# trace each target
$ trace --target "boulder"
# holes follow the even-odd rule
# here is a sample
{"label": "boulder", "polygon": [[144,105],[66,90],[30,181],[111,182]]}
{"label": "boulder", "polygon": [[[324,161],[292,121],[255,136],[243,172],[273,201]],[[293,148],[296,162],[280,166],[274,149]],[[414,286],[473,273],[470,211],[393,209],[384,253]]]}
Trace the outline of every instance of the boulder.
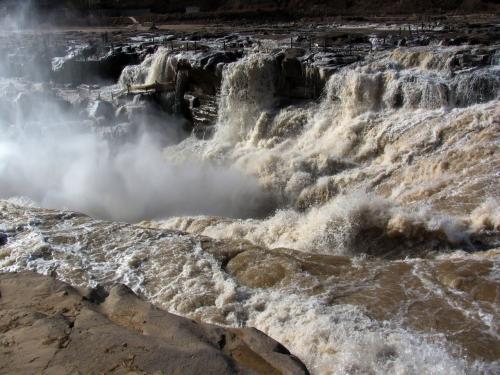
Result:
{"label": "boulder", "polygon": [[200,323],[160,310],[140,298],[124,285],[115,285],[108,292],[102,289],[76,289],[51,277],[26,272],[0,274],[0,373],[82,373],[151,374],[155,373],[178,374],[273,374],[304,375],[309,373],[304,365],[283,346],[256,329],[251,328],[235,329]]}
{"label": "boulder", "polygon": [[107,120],[110,120],[114,118],[115,114],[115,109],[113,105],[113,104],[107,101],[99,100],[97,100],[91,104],[89,108],[89,116],[96,118],[101,118],[101,117]]}
{"label": "boulder", "polygon": [[121,51],[111,51],[102,56],[94,56],[90,57],[79,54],[66,59],[61,59],[57,64],[53,64],[52,79],[59,83],[70,83],[75,85],[83,83],[91,83],[105,81],[111,81],[116,82],[124,68],[129,65],[135,65],[139,63],[140,59],[138,54],[134,52],[127,52],[122,49]]}
{"label": "boulder", "polygon": [[2,246],[6,244],[7,244],[8,240],[8,236],[4,233],[0,232],[0,246]]}
{"label": "boulder", "polygon": [[294,81],[295,83],[303,81],[303,71],[301,62],[295,57],[285,57],[282,63],[282,70],[284,75],[286,79]]}

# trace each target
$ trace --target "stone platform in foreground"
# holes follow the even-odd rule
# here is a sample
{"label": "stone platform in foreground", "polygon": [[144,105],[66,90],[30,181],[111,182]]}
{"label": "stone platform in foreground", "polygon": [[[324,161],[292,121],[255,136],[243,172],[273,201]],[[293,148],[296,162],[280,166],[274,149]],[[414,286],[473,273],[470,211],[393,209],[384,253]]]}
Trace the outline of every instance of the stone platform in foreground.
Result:
{"label": "stone platform in foreground", "polygon": [[136,296],[131,290],[122,285],[115,285],[108,293],[102,289],[76,289],[53,278],[27,272],[0,274],[0,374],[205,374],[309,374],[304,365],[281,345],[256,329],[231,329],[200,323],[162,311]]}

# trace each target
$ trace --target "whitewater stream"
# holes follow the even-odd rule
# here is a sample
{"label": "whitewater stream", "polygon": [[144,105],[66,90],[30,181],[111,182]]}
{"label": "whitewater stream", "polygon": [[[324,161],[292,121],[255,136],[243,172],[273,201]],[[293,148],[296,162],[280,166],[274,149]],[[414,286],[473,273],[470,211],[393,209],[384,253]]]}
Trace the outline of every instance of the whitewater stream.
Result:
{"label": "whitewater stream", "polygon": [[[0,271],[30,270],[53,275],[78,287],[124,283],[156,305],[183,316],[229,326],[254,326],[280,342],[305,363],[312,374],[498,374],[500,370],[500,62],[499,45],[480,52],[470,46],[448,47],[434,45],[374,51],[362,60],[334,71],[318,100],[299,100],[284,104],[278,99],[276,57],[274,53],[249,52],[235,62],[217,65],[221,79],[213,136],[202,139],[189,133],[178,116],[166,114],[139,98],[116,99],[115,94],[131,86],[175,81],[179,59],[197,60],[197,52],[173,52],[161,47],[138,65],[126,67],[117,83],[87,90],[5,76],[0,80]],[[488,63],[457,69],[457,56],[484,54],[492,57]]]}

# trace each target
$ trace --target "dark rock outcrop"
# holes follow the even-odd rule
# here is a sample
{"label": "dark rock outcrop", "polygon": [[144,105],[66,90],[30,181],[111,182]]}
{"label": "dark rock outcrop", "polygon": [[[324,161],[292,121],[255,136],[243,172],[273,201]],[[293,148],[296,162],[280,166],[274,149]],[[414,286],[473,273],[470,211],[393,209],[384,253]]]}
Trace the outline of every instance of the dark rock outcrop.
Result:
{"label": "dark rock outcrop", "polygon": [[89,115],[95,118],[103,117],[107,120],[112,120],[115,116],[115,110],[112,103],[106,101],[100,100],[98,100],[91,104],[89,108]]}
{"label": "dark rock outcrop", "polygon": [[0,246],[1,246],[5,245],[8,241],[8,236],[4,233],[0,232]]}
{"label": "dark rock outcrop", "polygon": [[83,83],[88,83],[104,81],[116,81],[125,67],[129,65],[134,65],[139,63],[140,59],[137,53],[131,52],[116,51],[114,50],[102,56],[87,56],[83,54],[62,61],[53,68],[52,77],[56,82],[63,83],[70,83],[75,85]]}
{"label": "dark rock outcrop", "polygon": [[0,373],[29,373],[50,374],[85,373],[150,374],[154,373],[183,374],[309,374],[304,365],[281,345],[257,330],[252,328],[238,329],[223,328],[207,324],[203,324],[162,311],[137,297],[130,289],[122,285],[115,285],[108,293],[101,288],[88,290],[78,290],[53,278],[31,273],[0,274]]}

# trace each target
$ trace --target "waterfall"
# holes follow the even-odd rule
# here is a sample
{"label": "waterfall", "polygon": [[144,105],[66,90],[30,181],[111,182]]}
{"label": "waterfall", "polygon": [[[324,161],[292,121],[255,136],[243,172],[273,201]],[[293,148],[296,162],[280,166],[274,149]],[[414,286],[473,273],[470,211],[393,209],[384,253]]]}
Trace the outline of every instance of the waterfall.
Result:
{"label": "waterfall", "polygon": [[218,142],[228,142],[233,144],[246,138],[252,130],[261,114],[272,107],[274,97],[276,74],[277,74],[273,59],[267,55],[255,54],[229,65],[224,70],[220,96],[219,111],[216,138]]}

